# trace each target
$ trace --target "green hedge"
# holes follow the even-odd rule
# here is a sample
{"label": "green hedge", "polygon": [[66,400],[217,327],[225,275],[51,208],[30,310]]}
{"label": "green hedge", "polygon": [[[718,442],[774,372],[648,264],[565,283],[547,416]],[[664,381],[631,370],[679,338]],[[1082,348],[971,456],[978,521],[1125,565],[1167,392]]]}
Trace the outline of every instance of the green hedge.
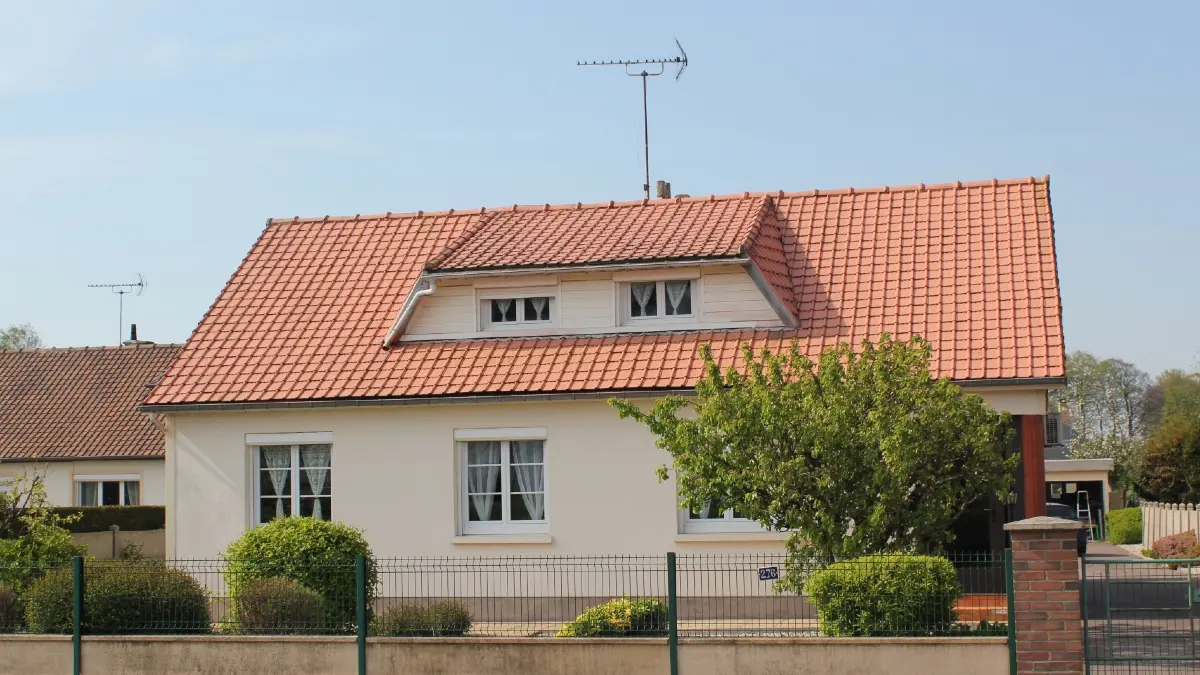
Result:
{"label": "green hedge", "polygon": [[462,636],[468,633],[472,624],[472,618],[467,608],[457,601],[443,600],[424,605],[406,604],[390,607],[372,620],[370,627],[371,634],[381,636],[431,637],[438,636]]}
{"label": "green hedge", "polygon": [[[168,568],[160,563],[112,564],[88,562],[85,567],[83,632],[95,635],[209,633],[211,625],[205,591],[197,581],[185,572]],[[50,572],[33,583],[24,594],[25,616],[30,631],[37,633],[70,633],[72,628],[74,583],[71,569],[59,569]]]}
{"label": "green hedge", "polygon": [[367,558],[367,601],[369,607],[377,584],[377,569],[368,544],[361,531],[343,524],[304,517],[283,517],[249,530],[229,545],[223,555],[226,565],[224,575],[232,598],[236,601],[250,582],[260,579],[290,579],[319,594],[322,598],[325,615],[325,631],[351,633],[355,630],[357,605],[356,556],[362,554]]}
{"label": "green hedge", "polygon": [[617,598],[587,609],[573,621],[564,625],[555,637],[638,637],[659,636],[667,634],[667,607],[657,598],[630,599],[626,598]]}
{"label": "green hedge", "polygon": [[17,632],[23,625],[23,606],[17,592],[7,586],[0,584],[0,634]]}
{"label": "green hedge", "polygon": [[246,584],[237,596],[236,623],[238,632],[257,634],[300,634],[319,631],[324,621],[323,600],[319,594],[290,579],[256,579]]}
{"label": "green hedge", "polygon": [[81,515],[78,521],[64,526],[70,531],[76,533],[103,532],[109,531],[111,525],[118,525],[122,531],[143,531],[164,529],[165,525],[165,506],[93,506],[89,507],[57,507],[52,509],[61,516]]}
{"label": "green hedge", "polygon": [[919,555],[881,554],[840,561],[812,574],[805,584],[804,591],[816,608],[822,635],[837,637],[886,637],[944,635],[951,633],[955,622],[954,601],[962,594],[952,563],[945,558]]}
{"label": "green hedge", "polygon": [[1106,517],[1108,540],[1114,544],[1136,544],[1142,542],[1142,533],[1143,525],[1141,507],[1135,507],[1110,511]]}

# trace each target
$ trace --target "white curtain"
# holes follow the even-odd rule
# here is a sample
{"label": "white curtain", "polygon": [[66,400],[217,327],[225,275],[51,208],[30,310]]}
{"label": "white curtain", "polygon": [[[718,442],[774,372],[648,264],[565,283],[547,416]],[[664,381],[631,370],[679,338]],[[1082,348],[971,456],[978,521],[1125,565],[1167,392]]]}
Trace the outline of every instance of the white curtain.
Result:
{"label": "white curtain", "polygon": [[[497,495],[494,493],[501,468],[501,444],[497,441],[491,442],[472,442],[468,444],[468,490],[471,500],[480,521],[490,520],[493,505]],[[486,466],[472,466],[482,463]]]}
{"label": "white curtain", "polygon": [[651,282],[649,283],[637,283],[631,284],[631,293],[638,310],[634,315],[639,316],[646,316],[648,304],[655,290],[655,283]]}
{"label": "white curtain", "polygon": [[284,516],[284,508],[283,491],[290,473],[291,455],[291,446],[265,446],[259,449],[264,461],[269,470],[268,474],[276,496],[276,517]]}
{"label": "white curtain", "polygon": [[713,500],[708,500],[700,511],[699,516],[700,519],[708,519],[712,510],[714,506]]}
{"label": "white curtain", "polygon": [[136,506],[140,504],[140,483],[137,481],[125,481],[124,485],[125,498],[124,505]]}
{"label": "white curtain", "polygon": [[687,295],[690,284],[688,281],[679,281],[677,282],[668,282],[665,284],[666,288],[666,292],[670,304],[671,314],[680,314],[680,305]]}
{"label": "white curtain", "polygon": [[301,466],[305,469],[314,497],[312,517],[319,520],[323,519],[322,503],[320,497],[323,493],[330,471],[331,445],[327,444],[301,446],[300,451]]}
{"label": "white curtain", "polygon": [[548,302],[548,298],[544,297],[536,297],[534,298],[530,298],[529,300],[535,313],[534,320],[541,320],[542,312]]}
{"label": "white curtain", "polygon": [[511,462],[523,503],[533,520],[544,520],[544,467],[541,441],[514,441],[510,443],[512,456]]}
{"label": "white curtain", "polygon": [[99,484],[95,482],[79,482],[80,492],[80,506],[97,506],[98,486]]}
{"label": "white curtain", "polygon": [[500,313],[499,321],[507,321],[507,315],[514,302],[514,299],[498,299],[493,301]]}

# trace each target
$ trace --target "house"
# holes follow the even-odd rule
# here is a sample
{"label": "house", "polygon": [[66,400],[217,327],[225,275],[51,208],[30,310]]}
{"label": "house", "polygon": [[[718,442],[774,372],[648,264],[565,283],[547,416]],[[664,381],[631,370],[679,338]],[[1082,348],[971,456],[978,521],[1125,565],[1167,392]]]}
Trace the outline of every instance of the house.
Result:
{"label": "house", "polygon": [[951,378],[1013,416],[1023,460],[1016,504],[992,506],[986,535],[1003,537],[1002,522],[1044,512],[1043,427],[1047,391],[1064,383],[1064,350],[1048,177],[871,189],[758,193],[629,202],[271,220],[141,410],[160,415],[166,435],[169,556],[212,558],[243,531],[283,513],[332,518],[363,528],[379,556],[779,551],[783,537],[718,506],[694,513],[680,512],[672,483],[659,484],[654,470],[669,459],[644,427],[618,417],[605,401],[612,395],[650,402],[669,392],[688,393],[701,374],[696,348],[707,343],[722,362],[733,363],[742,344],[780,349],[794,338],[811,356],[840,341],[919,334],[933,344],[935,375]]}
{"label": "house", "polygon": [[179,352],[180,346],[139,343],[124,346],[53,349],[0,350],[0,481],[8,482],[20,475],[42,476],[50,503],[61,505],[164,505],[164,438],[154,419],[136,409]]}
{"label": "house", "polygon": [[1070,443],[1074,435],[1067,412],[1051,410],[1047,413],[1045,424],[1045,470],[1047,502],[1070,506],[1080,513],[1089,512],[1092,523],[1101,524],[1104,514],[1112,508],[1121,508],[1124,503],[1123,495],[1117,493],[1115,497],[1119,504],[1114,504],[1114,496],[1111,490],[1110,476],[1115,464],[1112,458],[1071,458]]}

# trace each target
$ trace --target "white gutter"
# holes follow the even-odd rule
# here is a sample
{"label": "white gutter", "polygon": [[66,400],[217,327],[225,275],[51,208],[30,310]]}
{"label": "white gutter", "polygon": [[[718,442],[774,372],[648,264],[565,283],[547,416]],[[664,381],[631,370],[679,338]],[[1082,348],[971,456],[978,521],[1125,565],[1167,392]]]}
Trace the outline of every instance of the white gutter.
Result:
{"label": "white gutter", "polygon": [[416,308],[420,298],[431,295],[436,291],[436,280],[423,274],[417,281],[412,292],[406,300],[399,316],[382,343],[384,348],[389,348],[403,332]]}

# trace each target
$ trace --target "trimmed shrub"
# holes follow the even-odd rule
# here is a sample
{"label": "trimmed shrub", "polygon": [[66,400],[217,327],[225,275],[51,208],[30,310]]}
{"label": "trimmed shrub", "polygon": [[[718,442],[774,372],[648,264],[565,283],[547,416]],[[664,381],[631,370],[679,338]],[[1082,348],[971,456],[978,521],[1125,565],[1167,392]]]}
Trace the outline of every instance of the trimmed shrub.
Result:
{"label": "trimmed shrub", "polygon": [[953,565],[946,558],[919,555],[881,554],[845,560],[813,573],[805,583],[804,591],[817,610],[821,633],[826,636],[925,636],[951,633],[956,618],[952,603],[962,594]]}
{"label": "trimmed shrub", "polygon": [[[187,573],[157,564],[115,564],[89,563],[85,568],[83,629],[85,633],[100,635],[131,634],[173,634],[208,633],[211,629],[206,594],[198,582]],[[66,633],[71,631],[73,610],[73,581],[71,569],[53,570],[33,583],[24,596],[26,620],[30,631],[40,633]]]}
{"label": "trimmed shrub", "polygon": [[56,507],[51,509],[60,516],[68,518],[78,515],[79,517],[64,526],[72,533],[107,532],[112,525],[117,525],[123,531],[146,531],[163,529],[165,525],[165,506],[90,506],[86,507]]}
{"label": "trimmed shrub", "polygon": [[1160,538],[1153,543],[1152,549],[1154,558],[1163,559],[1176,559],[1187,558],[1197,545],[1197,538],[1194,532],[1188,531]]}
{"label": "trimmed shrub", "polygon": [[658,598],[645,598],[632,600],[628,598],[617,598],[587,609],[574,620],[564,625],[555,637],[620,637],[631,636],[644,637],[665,635],[667,631],[667,608]]}
{"label": "trimmed shrub", "polygon": [[439,636],[462,636],[468,633],[472,624],[472,617],[464,605],[454,601],[444,600],[425,605],[405,604],[392,607],[379,615],[372,621],[370,629],[371,634],[381,636],[434,637]]}
{"label": "trimmed shrub", "polygon": [[1107,533],[1110,543],[1120,545],[1141,543],[1142,535],[1142,510],[1136,507],[1111,511],[1106,516]]}
{"label": "trimmed shrub", "polygon": [[256,579],[247,583],[242,589],[236,600],[237,629],[242,633],[291,634],[310,632],[322,626],[324,618],[323,601],[319,594],[291,579]]}
{"label": "trimmed shrub", "polygon": [[23,606],[17,592],[7,586],[0,584],[0,634],[17,632],[23,625]]}
{"label": "trimmed shrub", "polygon": [[377,570],[367,542],[361,531],[343,524],[309,518],[288,517],[278,519],[247,531],[237,540],[230,544],[223,556],[226,562],[225,576],[236,613],[238,597],[250,582],[262,579],[290,579],[317,593],[322,599],[325,629],[330,632],[353,632],[356,620],[356,556],[361,554],[367,557],[367,602],[370,607],[377,581]]}

